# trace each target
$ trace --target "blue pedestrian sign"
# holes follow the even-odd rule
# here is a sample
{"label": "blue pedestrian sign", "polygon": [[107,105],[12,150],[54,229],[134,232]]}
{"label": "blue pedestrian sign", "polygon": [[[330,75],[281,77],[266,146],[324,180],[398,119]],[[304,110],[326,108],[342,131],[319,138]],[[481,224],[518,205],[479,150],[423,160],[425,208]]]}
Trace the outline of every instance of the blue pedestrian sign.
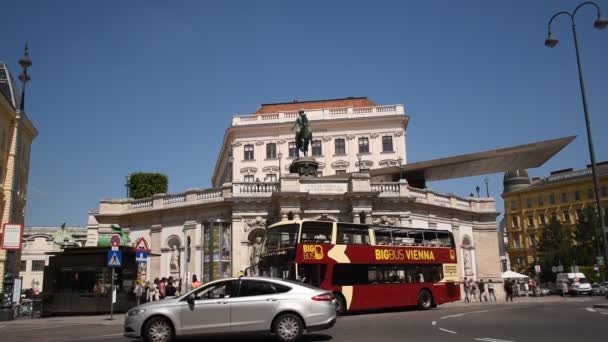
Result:
{"label": "blue pedestrian sign", "polygon": [[113,268],[118,268],[122,266],[122,255],[121,251],[108,251],[107,258],[107,266]]}
{"label": "blue pedestrian sign", "polygon": [[146,263],[147,261],[147,252],[143,251],[137,251],[136,254],[136,263]]}

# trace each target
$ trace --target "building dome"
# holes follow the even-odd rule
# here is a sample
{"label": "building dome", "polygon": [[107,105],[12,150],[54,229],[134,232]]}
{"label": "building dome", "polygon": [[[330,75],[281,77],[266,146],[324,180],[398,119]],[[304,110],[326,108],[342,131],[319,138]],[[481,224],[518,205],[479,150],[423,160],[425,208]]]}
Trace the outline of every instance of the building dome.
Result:
{"label": "building dome", "polygon": [[527,170],[523,169],[519,169],[515,170],[508,170],[505,174],[503,180],[503,186],[504,188],[503,193],[507,193],[528,187],[531,182]]}

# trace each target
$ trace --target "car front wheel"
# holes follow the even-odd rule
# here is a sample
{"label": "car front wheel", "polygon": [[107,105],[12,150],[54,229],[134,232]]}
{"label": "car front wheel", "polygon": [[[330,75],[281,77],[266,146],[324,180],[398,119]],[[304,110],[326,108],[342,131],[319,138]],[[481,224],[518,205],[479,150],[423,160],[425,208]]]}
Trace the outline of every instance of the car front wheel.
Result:
{"label": "car front wheel", "polygon": [[302,333],[304,326],[300,318],[293,314],[283,314],[275,319],[273,328],[273,332],[280,342],[291,342],[295,341],[299,338]]}
{"label": "car front wheel", "polygon": [[145,342],[169,342],[173,341],[174,337],[174,333],[173,328],[168,320],[164,318],[160,317],[154,317],[147,322],[144,329],[143,336]]}

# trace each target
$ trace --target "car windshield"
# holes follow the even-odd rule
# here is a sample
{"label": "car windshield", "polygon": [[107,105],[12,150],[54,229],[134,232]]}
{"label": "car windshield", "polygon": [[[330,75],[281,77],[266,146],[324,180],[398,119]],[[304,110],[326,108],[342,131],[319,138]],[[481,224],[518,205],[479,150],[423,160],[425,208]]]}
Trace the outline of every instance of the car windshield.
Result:
{"label": "car windshield", "polygon": [[579,283],[582,284],[587,284],[590,282],[585,278],[579,278]]}

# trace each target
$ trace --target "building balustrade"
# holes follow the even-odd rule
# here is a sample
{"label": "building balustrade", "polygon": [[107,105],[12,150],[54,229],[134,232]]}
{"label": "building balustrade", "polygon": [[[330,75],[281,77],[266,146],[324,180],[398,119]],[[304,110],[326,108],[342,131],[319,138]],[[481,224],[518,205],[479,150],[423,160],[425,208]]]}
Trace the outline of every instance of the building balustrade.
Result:
{"label": "building balustrade", "polygon": [[[379,112],[382,115],[405,115],[404,105],[399,104],[397,105],[376,106],[368,107],[348,107],[307,110],[306,113],[309,120],[327,120],[344,118],[348,119],[353,118],[370,117],[377,116]],[[287,122],[291,123],[298,115],[298,111],[289,111],[285,112],[243,115],[235,115],[232,119],[232,126],[253,125],[257,124],[280,123]]]}
{"label": "building balustrade", "polygon": [[269,196],[273,193],[279,191],[279,183],[273,182],[241,182],[237,183],[233,183],[233,196],[246,195],[256,195]]}

